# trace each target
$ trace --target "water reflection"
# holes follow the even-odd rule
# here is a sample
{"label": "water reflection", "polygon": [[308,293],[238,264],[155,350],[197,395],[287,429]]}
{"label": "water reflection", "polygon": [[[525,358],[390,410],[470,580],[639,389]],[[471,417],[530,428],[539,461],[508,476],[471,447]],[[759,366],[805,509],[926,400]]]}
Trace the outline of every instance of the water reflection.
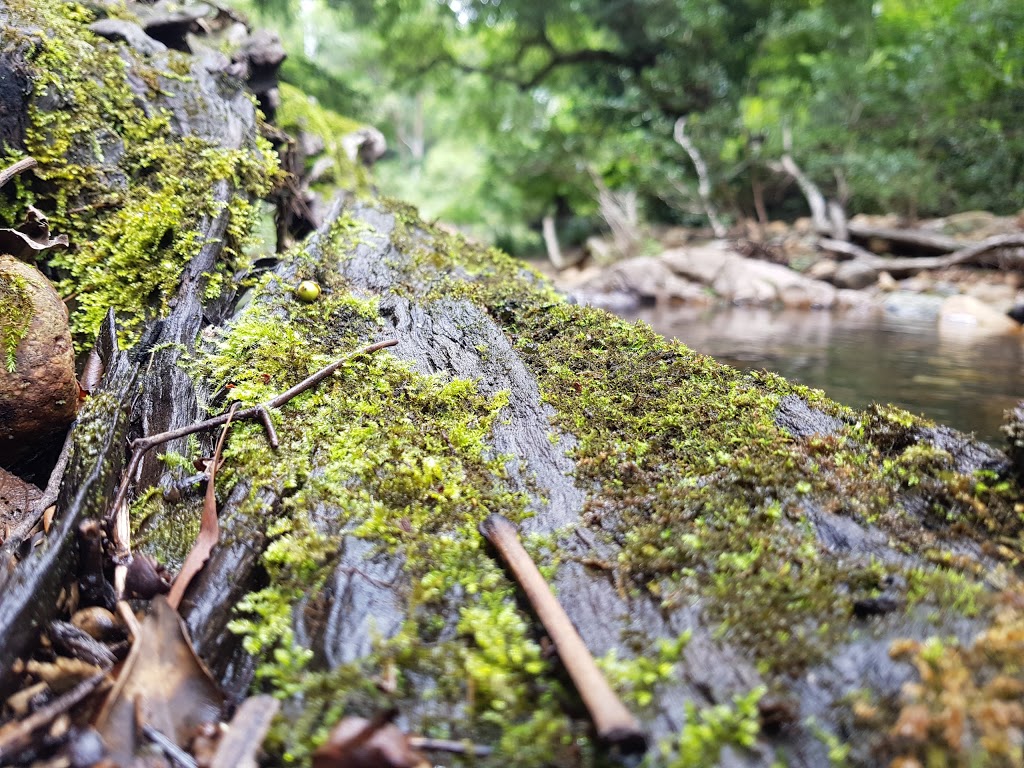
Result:
{"label": "water reflection", "polygon": [[826,391],[833,399],[860,409],[872,402],[889,402],[968,432],[999,446],[1003,442],[998,429],[1005,411],[1024,398],[1024,343],[1015,336],[939,335],[935,320],[917,320],[876,313],[837,313],[791,310],[678,308],[651,309],[632,314],[631,319],[642,319],[666,336],[678,338],[694,349],[743,369],[767,368],[794,380]]}

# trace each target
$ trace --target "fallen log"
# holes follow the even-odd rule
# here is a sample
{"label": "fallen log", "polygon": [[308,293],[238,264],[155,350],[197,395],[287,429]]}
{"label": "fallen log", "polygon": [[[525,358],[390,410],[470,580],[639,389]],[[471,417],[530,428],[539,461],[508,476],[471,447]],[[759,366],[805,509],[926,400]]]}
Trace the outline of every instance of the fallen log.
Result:
{"label": "fallen log", "polygon": [[955,251],[964,246],[964,242],[945,235],[926,232],[920,230],[888,227],[878,227],[852,221],[847,226],[849,235],[856,240],[863,241],[879,240],[888,243],[891,250],[895,251],[900,248],[924,252],[939,253],[947,253]]}
{"label": "fallen log", "polygon": [[[538,275],[506,256],[431,227],[401,204],[343,194],[313,237],[253,280],[242,297],[209,289],[208,276],[228,259],[217,215],[187,221],[201,228],[168,300],[140,310],[137,332],[157,345],[120,351],[111,320],[100,339],[107,373],[76,427],[52,532],[9,572],[0,594],[0,671],[36,650],[37,629],[64,610],[56,595],[73,580],[75,520],[107,516],[127,458],[128,439],[184,428],[237,406],[254,408],[352,350],[395,337],[397,346],[347,363],[271,415],[279,449],[271,453],[260,422],[235,424],[215,483],[221,541],[182,597],[181,610],[197,649],[229,697],[240,700],[256,687],[284,700],[269,746],[271,764],[310,762],[315,741],[342,713],[369,717],[397,706],[401,731],[485,746],[477,765],[585,765],[601,759],[588,720],[507,573],[488,555],[476,526],[494,512],[513,521],[603,675],[650,735],[653,764],[768,766],[776,763],[874,765],[900,759],[1014,763],[1020,750],[1013,698],[1024,686],[1016,639],[1024,628],[1021,492],[1004,453],[889,406],[855,412],[769,373],[742,373],[601,311],[568,304]],[[133,550],[179,568],[204,505],[187,481],[210,444],[182,437],[128,478]],[[236,187],[210,176],[207,189],[237,203]],[[243,141],[236,150],[250,160],[261,150]],[[72,24],[61,35],[87,34]],[[308,280],[321,291],[297,291]]]}
{"label": "fallen log", "polygon": [[825,251],[853,258],[857,263],[864,264],[879,271],[885,271],[897,278],[928,270],[943,269],[959,266],[991,264],[1006,268],[1019,268],[1024,261],[1024,233],[1019,234],[997,235],[963,247],[945,256],[921,257],[893,257],[879,256],[853,243],[824,238],[818,242],[818,246]]}

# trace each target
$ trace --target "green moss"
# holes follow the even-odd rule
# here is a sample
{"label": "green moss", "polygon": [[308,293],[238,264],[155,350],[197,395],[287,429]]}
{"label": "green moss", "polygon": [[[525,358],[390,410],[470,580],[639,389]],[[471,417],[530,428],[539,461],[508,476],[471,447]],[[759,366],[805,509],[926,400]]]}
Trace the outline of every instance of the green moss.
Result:
{"label": "green moss", "polygon": [[358,122],[342,116],[320,105],[315,98],[304,93],[292,84],[281,82],[279,86],[281,102],[275,117],[277,125],[291,135],[297,137],[304,132],[320,137],[324,143],[326,154],[332,161],[331,175],[319,183],[330,183],[347,188],[361,187],[368,182],[364,169],[348,157],[342,142],[343,137],[365,126]]}
{"label": "green moss", "polygon": [[647,765],[664,765],[668,768],[701,768],[718,764],[723,749],[727,746],[750,748],[756,743],[760,730],[760,719],[758,703],[766,692],[763,687],[758,687],[745,694],[735,696],[731,704],[723,704],[699,710],[690,702],[686,702],[686,724],[675,741],[662,744],[659,756],[648,761]]}
{"label": "green moss", "polygon": [[0,275],[0,303],[4,308],[3,318],[0,322],[0,345],[6,370],[13,374],[17,369],[17,348],[28,332],[32,317],[32,306],[28,283],[24,278],[9,271],[2,271]]}
{"label": "green moss", "polygon": [[[72,329],[79,344],[90,344],[109,306],[116,310],[127,341],[147,318],[165,313],[185,266],[204,244],[200,234],[205,221],[227,209],[229,218],[223,261],[209,283],[216,288],[239,256],[257,212],[250,200],[266,193],[275,177],[276,158],[263,142],[240,150],[227,150],[193,137],[175,136],[165,113],[146,114],[127,84],[132,73],[159,93],[161,81],[174,73],[156,71],[113,44],[95,37],[85,28],[92,15],[79,6],[47,0],[39,3],[16,2],[9,5],[21,28],[39,31],[23,33],[33,84],[25,148],[39,163],[32,176],[16,180],[15,200],[0,211],[10,223],[19,219],[28,203],[48,211],[53,228],[69,235],[73,248],[50,256],[45,266],[64,294],[73,296]],[[226,180],[231,192],[226,202],[217,202],[215,189]]]}
{"label": "green moss", "polygon": [[[533,636],[532,619],[515,604],[513,584],[484,548],[476,526],[492,510],[518,521],[527,514],[527,496],[510,489],[503,458],[488,447],[491,428],[507,404],[507,392],[484,397],[473,381],[420,374],[385,352],[347,364],[325,383],[289,403],[274,416],[280,442],[276,460],[268,463],[266,442],[258,425],[236,424],[225,452],[226,463],[218,481],[224,494],[241,481],[254,490],[242,508],[265,528],[269,543],[262,559],[269,586],[245,597],[232,628],[260,661],[258,683],[284,698],[300,696],[305,703],[293,722],[275,733],[276,746],[285,761],[305,761],[340,711],[357,711],[373,699],[364,686],[352,686],[350,680],[397,668],[397,702],[434,700],[442,711],[462,710],[461,726],[446,718],[421,723],[424,734],[501,744],[504,755],[518,754],[517,765],[542,765],[561,750],[575,749],[580,726],[561,712],[562,685],[547,675],[549,665]],[[289,286],[265,277],[243,317],[192,362],[192,373],[235,402],[260,403],[373,336],[377,326],[376,300],[356,299],[336,281],[326,281],[324,295],[313,305],[293,300]],[[332,569],[341,536],[361,537],[401,560],[408,587],[395,586],[408,602],[405,624],[396,637],[380,638],[373,656],[339,670],[320,670],[309,650],[297,645],[292,623],[297,604],[318,589]],[[256,488],[282,500],[272,510],[262,506]],[[333,235],[339,242],[354,235],[356,227],[337,226]],[[442,641],[436,636],[447,615],[455,635]],[[302,252],[292,255],[302,277],[306,262]],[[462,596],[451,615],[453,594]],[[308,515],[318,509],[316,525]]]}

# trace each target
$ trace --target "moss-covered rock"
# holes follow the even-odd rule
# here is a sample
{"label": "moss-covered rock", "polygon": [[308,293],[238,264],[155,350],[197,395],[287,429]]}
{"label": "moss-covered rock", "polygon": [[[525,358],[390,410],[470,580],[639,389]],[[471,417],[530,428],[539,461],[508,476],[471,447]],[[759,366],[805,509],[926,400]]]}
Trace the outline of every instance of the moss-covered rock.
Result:
{"label": "moss-covered rock", "polygon": [[3,364],[0,368],[0,464],[9,465],[18,459],[45,446],[55,435],[64,431],[75,417],[79,392],[74,365],[74,356],[65,306],[58,293],[39,270],[8,255],[0,255],[0,305],[4,308],[0,320],[0,348]]}

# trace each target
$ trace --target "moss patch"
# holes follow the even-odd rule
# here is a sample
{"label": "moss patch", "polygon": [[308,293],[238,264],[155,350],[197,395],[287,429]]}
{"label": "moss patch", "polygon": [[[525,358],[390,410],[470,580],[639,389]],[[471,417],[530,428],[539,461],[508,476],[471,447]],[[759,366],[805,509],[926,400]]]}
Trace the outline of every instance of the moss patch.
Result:
{"label": "moss patch", "polygon": [[[0,215],[9,222],[20,220],[28,203],[47,211],[54,228],[69,235],[73,248],[50,256],[45,266],[63,294],[75,296],[71,321],[77,341],[90,344],[109,306],[117,310],[124,335],[129,340],[146,319],[164,313],[176,290],[185,265],[204,244],[200,235],[204,222],[227,208],[230,217],[223,263],[208,288],[215,295],[243,245],[257,213],[250,200],[266,193],[275,178],[276,158],[263,143],[239,150],[228,150],[199,139],[174,135],[167,112],[145,113],[128,84],[129,74],[148,85],[155,104],[161,88],[183,76],[169,70],[159,72],[123,48],[91,35],[86,27],[92,15],[80,6],[47,0],[38,3],[18,2],[7,4],[22,30],[19,42],[27,48],[33,86],[25,150],[39,162],[32,180],[25,176],[15,181],[15,198],[0,205]],[[228,200],[219,203],[214,193],[219,182],[228,182],[231,191]]]}
{"label": "moss patch", "polygon": [[7,271],[0,271],[0,303],[4,308],[3,318],[0,322],[0,351],[2,351],[4,365],[7,371],[13,374],[17,369],[17,348],[28,332],[32,317],[32,305],[27,282],[20,276]]}

